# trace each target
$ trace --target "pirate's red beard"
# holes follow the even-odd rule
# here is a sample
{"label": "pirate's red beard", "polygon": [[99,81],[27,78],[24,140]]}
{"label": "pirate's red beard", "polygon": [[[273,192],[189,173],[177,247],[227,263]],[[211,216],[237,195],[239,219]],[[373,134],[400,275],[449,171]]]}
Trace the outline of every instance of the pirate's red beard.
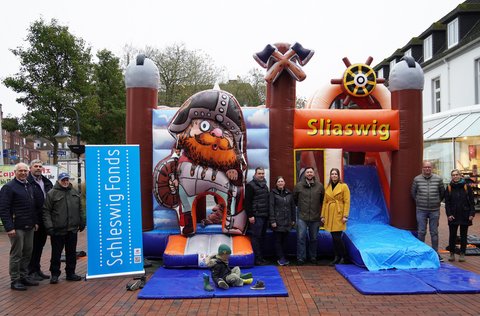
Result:
{"label": "pirate's red beard", "polygon": [[234,148],[230,146],[228,140],[224,138],[215,137],[205,131],[204,133],[190,137],[182,137],[179,139],[179,143],[184,149],[187,157],[191,159],[196,165],[208,166],[217,169],[225,171],[239,167],[239,164]]}

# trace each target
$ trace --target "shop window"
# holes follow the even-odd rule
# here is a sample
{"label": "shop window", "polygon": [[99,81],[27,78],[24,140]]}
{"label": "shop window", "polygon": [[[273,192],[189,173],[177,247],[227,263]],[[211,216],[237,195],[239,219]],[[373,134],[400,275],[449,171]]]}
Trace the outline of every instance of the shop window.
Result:
{"label": "shop window", "polygon": [[[424,151],[423,156],[425,160],[432,162],[433,172],[437,174],[442,177],[445,183],[450,182],[450,173],[453,168],[454,162],[454,152],[452,142],[451,140],[439,140],[433,141],[424,142]],[[419,169],[419,174],[421,171]]]}
{"label": "shop window", "polygon": [[455,139],[455,168],[460,170],[467,184],[473,189],[475,208],[480,211],[480,180],[478,172],[478,164],[480,160],[480,136],[474,137],[463,137]]}
{"label": "shop window", "polygon": [[393,69],[396,64],[396,60],[394,58],[390,63],[390,70],[394,70]]}
{"label": "shop window", "polygon": [[412,57],[412,49],[408,49],[404,54],[404,56]]}
{"label": "shop window", "polygon": [[432,44],[432,35],[429,35],[424,41],[423,45],[424,61],[426,61],[432,58],[433,53]]}
{"label": "shop window", "polygon": [[432,108],[432,113],[437,113],[441,112],[441,91],[440,78],[438,77],[432,80],[432,82]]}
{"label": "shop window", "polygon": [[382,68],[380,69],[379,69],[377,74],[377,78],[384,78],[384,69]]}
{"label": "shop window", "polygon": [[456,18],[456,19],[449,23],[448,24],[447,28],[448,32],[447,40],[448,46],[448,48],[450,48],[458,44],[459,33],[458,26],[458,18]]}

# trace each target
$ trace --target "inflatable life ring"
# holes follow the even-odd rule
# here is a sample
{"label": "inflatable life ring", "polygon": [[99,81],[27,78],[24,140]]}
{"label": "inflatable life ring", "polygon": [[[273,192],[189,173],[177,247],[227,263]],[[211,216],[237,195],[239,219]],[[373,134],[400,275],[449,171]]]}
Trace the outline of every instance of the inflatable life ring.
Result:
{"label": "inflatable life ring", "polygon": [[352,96],[357,97],[365,97],[372,93],[375,88],[377,82],[376,77],[375,71],[369,66],[365,64],[354,64],[346,68],[348,69],[344,72],[343,81],[343,87],[346,93]]}

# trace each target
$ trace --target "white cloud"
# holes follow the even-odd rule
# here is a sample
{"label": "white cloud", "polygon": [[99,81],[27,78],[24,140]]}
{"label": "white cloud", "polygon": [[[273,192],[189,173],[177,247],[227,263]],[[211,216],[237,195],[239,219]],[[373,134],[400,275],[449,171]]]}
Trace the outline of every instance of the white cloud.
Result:
{"label": "white cloud", "polygon": [[268,126],[269,118],[268,111],[265,109],[260,109],[256,111],[251,115],[246,118],[246,119],[251,126]]}

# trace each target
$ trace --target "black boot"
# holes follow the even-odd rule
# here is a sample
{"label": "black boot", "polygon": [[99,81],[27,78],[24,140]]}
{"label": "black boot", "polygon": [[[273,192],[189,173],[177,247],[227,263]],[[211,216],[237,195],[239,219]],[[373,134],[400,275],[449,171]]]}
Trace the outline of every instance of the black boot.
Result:
{"label": "black boot", "polygon": [[327,265],[332,266],[333,266],[339,263],[341,259],[341,257],[335,256],[334,260],[332,261]]}
{"label": "black boot", "polygon": [[193,225],[194,225],[192,216],[191,212],[188,212],[183,214],[184,216],[184,227],[182,230],[182,234],[185,235],[190,235],[194,233],[194,229]]}

